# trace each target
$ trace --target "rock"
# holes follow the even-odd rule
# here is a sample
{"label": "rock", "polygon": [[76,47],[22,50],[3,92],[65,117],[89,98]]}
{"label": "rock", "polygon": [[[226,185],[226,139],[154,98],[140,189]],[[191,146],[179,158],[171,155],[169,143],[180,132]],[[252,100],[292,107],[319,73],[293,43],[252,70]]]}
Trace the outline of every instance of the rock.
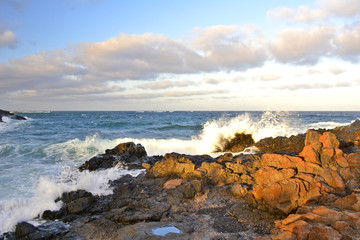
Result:
{"label": "rock", "polygon": [[340,240],[341,238],[341,234],[334,229],[330,227],[326,226],[321,226],[314,226],[310,232],[308,238],[310,240]]}
{"label": "rock", "polygon": [[19,238],[25,237],[32,233],[36,232],[39,229],[37,228],[31,224],[26,222],[21,222],[16,225],[15,234],[16,237]]}
{"label": "rock", "polygon": [[296,153],[294,154],[299,154],[302,150],[304,146],[305,135],[303,134],[299,134],[295,136],[294,135],[289,137],[278,137],[274,138],[270,137],[262,139],[255,143],[255,146],[261,151],[268,153],[276,153],[278,152],[290,154]]}
{"label": "rock", "polygon": [[104,154],[96,156],[87,161],[82,165],[79,168],[80,171],[87,170],[92,171],[101,169],[105,169],[113,167],[119,164],[122,165],[130,165],[133,167],[142,168],[141,165],[146,158],[147,154],[144,147],[140,144],[136,144],[132,142],[122,143],[116,146],[115,148],[106,150]]}
{"label": "rock", "polygon": [[156,162],[152,168],[148,170],[147,174],[152,177],[156,177],[175,176],[183,178],[187,178],[196,177],[200,175],[195,171],[195,165],[190,159],[183,155],[173,153],[171,154],[166,154],[163,159],[164,160]]}
{"label": "rock", "polygon": [[218,144],[215,147],[214,153],[215,152],[231,152],[235,153],[244,151],[244,149],[248,147],[253,146],[255,142],[251,134],[241,133],[236,133],[234,137],[231,139],[221,138],[218,140]]}
{"label": "rock", "polygon": [[18,115],[15,115],[15,114],[8,111],[0,110],[0,122],[3,122],[2,117],[6,117],[17,120],[27,120],[26,118]]}

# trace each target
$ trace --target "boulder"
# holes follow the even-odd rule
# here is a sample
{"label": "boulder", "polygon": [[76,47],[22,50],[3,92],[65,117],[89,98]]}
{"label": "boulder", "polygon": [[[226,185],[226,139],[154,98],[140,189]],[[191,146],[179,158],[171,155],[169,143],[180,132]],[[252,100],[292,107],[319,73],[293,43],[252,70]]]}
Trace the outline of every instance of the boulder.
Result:
{"label": "boulder", "polygon": [[235,153],[244,151],[247,147],[253,146],[255,142],[251,134],[241,133],[236,133],[234,137],[230,139],[228,139],[223,137],[218,140],[218,144],[215,147],[214,153],[215,152],[231,152]]}
{"label": "boulder", "polygon": [[295,154],[299,154],[302,150],[304,146],[305,135],[303,134],[299,134],[295,136],[294,135],[289,137],[278,137],[274,138],[270,137],[262,139],[255,143],[255,145],[260,151],[268,153],[280,153]]}
{"label": "boulder", "polygon": [[21,222],[16,225],[15,234],[15,236],[18,238],[22,238],[27,236],[32,233],[36,232],[39,229],[37,228],[31,224],[26,222]]}
{"label": "boulder", "polygon": [[87,161],[79,167],[80,171],[86,170],[93,171],[95,170],[111,168],[117,165],[130,165],[134,167],[134,164],[138,168],[142,168],[141,164],[148,159],[146,159],[147,154],[144,147],[140,144],[136,144],[132,142],[128,142],[126,143],[122,143],[116,146],[115,148],[106,150],[104,154],[96,156]]}

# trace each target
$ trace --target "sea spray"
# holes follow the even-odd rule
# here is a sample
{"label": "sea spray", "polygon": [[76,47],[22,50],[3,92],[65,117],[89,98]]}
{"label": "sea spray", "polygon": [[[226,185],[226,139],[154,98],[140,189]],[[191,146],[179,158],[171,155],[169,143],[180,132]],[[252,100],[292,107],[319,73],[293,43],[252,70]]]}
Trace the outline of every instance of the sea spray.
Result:
{"label": "sea spray", "polygon": [[0,234],[9,231],[14,230],[15,225],[19,222],[33,219],[40,215],[44,210],[58,210],[61,206],[61,202],[55,202],[55,199],[61,196],[62,192],[66,192],[81,189],[88,191],[95,195],[107,195],[112,193],[112,190],[109,186],[109,181],[117,179],[128,174],[135,176],[139,175],[144,170],[130,170],[115,168],[92,172],[85,171],[81,172],[68,168],[64,168],[63,173],[57,177],[40,177],[33,191],[33,197],[26,199],[16,199],[0,201]]}

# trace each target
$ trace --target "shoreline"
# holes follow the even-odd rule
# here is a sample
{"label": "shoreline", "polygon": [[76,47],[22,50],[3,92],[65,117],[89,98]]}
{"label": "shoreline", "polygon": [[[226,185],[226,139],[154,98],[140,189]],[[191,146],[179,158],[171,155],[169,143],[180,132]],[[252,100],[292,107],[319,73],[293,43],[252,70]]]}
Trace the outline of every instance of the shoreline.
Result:
{"label": "shoreline", "polygon": [[[321,237],[325,239],[339,239],[344,236],[353,239],[359,238],[360,216],[360,153],[358,149],[360,137],[360,121],[358,120],[350,125],[329,130],[309,131],[297,139],[291,138],[269,138],[265,140],[265,146],[274,146],[257,154],[243,155],[224,154],[216,158],[205,155],[200,156],[171,153],[160,156],[147,156],[145,149],[139,144],[127,143],[121,144],[89,160],[81,166],[80,170],[88,171],[109,168],[121,163],[130,168],[144,168],[147,172],[136,177],[126,176],[112,182],[114,193],[108,196],[95,196],[82,190],[63,194],[60,200],[64,203],[60,211],[46,211],[41,215],[47,222],[36,227],[27,223],[19,223],[14,233],[5,233],[3,239],[116,239],[120,236],[125,239],[270,239],[270,236],[280,239],[315,239]],[[160,236],[154,229],[173,227],[180,230]],[[292,148],[300,146],[296,141],[304,141],[300,150]],[[288,146],[292,142],[295,146]]]}

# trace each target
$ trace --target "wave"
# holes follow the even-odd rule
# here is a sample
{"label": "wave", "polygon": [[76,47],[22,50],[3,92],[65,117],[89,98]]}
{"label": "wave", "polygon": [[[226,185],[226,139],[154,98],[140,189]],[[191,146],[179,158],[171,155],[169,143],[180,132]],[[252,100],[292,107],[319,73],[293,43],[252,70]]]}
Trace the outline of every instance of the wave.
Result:
{"label": "wave", "polygon": [[[188,154],[202,154],[219,155],[213,153],[220,139],[230,139],[234,137],[236,133],[244,133],[251,134],[256,142],[265,137],[288,136],[298,133],[298,129],[291,126],[284,112],[278,113],[266,112],[258,119],[254,119],[254,117],[247,113],[239,115],[233,118],[228,118],[224,117],[219,119],[209,121],[200,126],[189,126],[191,127],[202,128],[200,134],[189,139],[179,139],[175,138],[167,139],[145,138],[131,138],[103,139],[97,134],[92,136],[88,136],[85,140],[73,139],[66,142],[52,145],[46,148],[45,151],[49,157],[54,157],[63,161],[70,160],[76,162],[82,162],[97,154],[102,153],[107,149],[114,148],[117,144],[125,142],[133,142],[142,144],[149,155],[162,155],[169,152],[176,152]],[[187,126],[174,124],[169,126],[162,127],[163,130],[176,129],[181,130],[190,128]]]}
{"label": "wave", "polygon": [[347,125],[351,123],[350,122],[348,123],[342,123],[330,121],[326,121],[328,122],[320,122],[309,124],[309,128],[320,129],[320,128],[331,129],[341,126]]}
{"label": "wave", "polygon": [[90,192],[95,195],[107,195],[112,193],[112,189],[109,186],[109,181],[117,179],[122,176],[128,174],[135,176],[139,175],[143,170],[128,170],[115,168],[93,172],[80,172],[67,169],[64,170],[62,174],[56,178],[44,177],[40,177],[36,186],[33,191],[33,197],[26,199],[16,199],[0,201],[0,234],[5,232],[14,230],[14,226],[19,222],[35,218],[46,210],[58,210],[61,206],[61,202],[54,203],[56,202],[54,200],[61,196],[63,192],[71,191],[79,189],[83,189]]}

